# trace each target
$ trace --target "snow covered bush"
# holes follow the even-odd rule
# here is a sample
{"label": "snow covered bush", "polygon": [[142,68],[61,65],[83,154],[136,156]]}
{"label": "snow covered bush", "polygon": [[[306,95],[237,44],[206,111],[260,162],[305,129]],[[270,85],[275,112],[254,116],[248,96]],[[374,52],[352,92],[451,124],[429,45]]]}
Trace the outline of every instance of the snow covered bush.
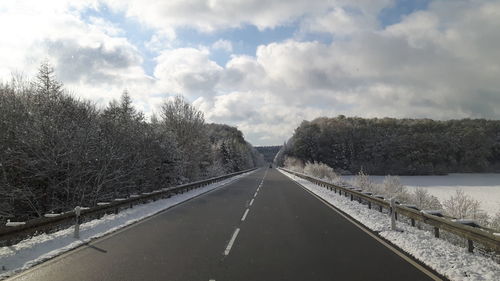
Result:
{"label": "snow covered bush", "polygon": [[341,178],[332,168],[325,164],[320,162],[307,162],[304,168],[304,173],[311,176],[328,181],[334,183],[341,182],[342,180]]}
{"label": "snow covered bush", "polygon": [[460,219],[471,219],[475,220],[481,224],[485,226],[489,224],[489,216],[481,209],[480,202],[474,199],[461,190],[456,190],[455,194],[445,201],[443,203],[446,213],[451,216]]}
{"label": "snow covered bush", "polygon": [[491,228],[496,230],[500,232],[500,212],[499,210],[491,220],[489,226]]}
{"label": "snow covered bush", "polygon": [[304,165],[302,161],[296,158],[292,157],[286,157],[284,162],[284,166],[285,168],[296,172],[303,173],[304,171]]}
{"label": "snow covered bush", "polygon": [[410,201],[410,194],[397,176],[390,176],[390,175],[385,177],[383,183],[382,182],[383,190],[383,194],[391,198],[394,197],[400,201],[402,203],[409,203]]}
{"label": "snow covered bush", "polygon": [[426,189],[420,188],[416,188],[412,194],[411,195],[411,203],[415,205],[420,209],[425,210],[440,210],[443,208],[438,198],[430,194],[429,193]]}
{"label": "snow covered bush", "polygon": [[369,177],[369,175],[365,174],[363,170],[360,170],[358,174],[354,179],[353,184],[354,185],[364,190],[365,191],[371,192],[375,194],[382,194],[380,186],[371,181]]}

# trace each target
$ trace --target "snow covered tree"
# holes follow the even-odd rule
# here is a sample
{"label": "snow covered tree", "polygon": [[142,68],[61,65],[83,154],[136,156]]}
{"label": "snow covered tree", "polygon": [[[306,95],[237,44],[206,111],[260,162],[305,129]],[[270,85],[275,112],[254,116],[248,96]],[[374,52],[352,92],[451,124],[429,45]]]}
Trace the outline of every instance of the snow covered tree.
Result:
{"label": "snow covered tree", "polygon": [[182,173],[186,178],[186,180],[193,180],[198,179],[202,176],[204,171],[210,164],[210,148],[203,113],[197,109],[181,96],[175,96],[173,99],[165,101],[162,105],[160,115],[161,115],[163,128],[174,136],[176,142],[180,149],[183,169]]}

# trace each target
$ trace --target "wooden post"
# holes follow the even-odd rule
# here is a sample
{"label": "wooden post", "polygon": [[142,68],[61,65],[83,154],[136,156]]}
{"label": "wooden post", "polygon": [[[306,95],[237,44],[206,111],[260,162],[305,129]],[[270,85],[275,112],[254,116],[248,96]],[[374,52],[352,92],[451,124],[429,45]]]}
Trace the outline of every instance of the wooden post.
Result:
{"label": "wooden post", "polygon": [[438,227],[434,227],[434,236],[437,238],[441,237],[440,236],[439,229]]}
{"label": "wooden post", "polygon": [[80,237],[79,233],[80,227],[80,219],[81,209],[78,205],[74,210],[75,214],[75,219],[74,234],[74,238],[79,239]]}
{"label": "wooden post", "polygon": [[468,251],[471,253],[473,253],[474,247],[473,241],[469,239],[467,240],[468,242]]}
{"label": "wooden post", "polygon": [[371,201],[368,201],[368,208],[371,209]]}
{"label": "wooden post", "polygon": [[415,219],[413,218],[411,218],[411,226],[415,227]]}
{"label": "wooden post", "polygon": [[353,194],[351,192],[350,196],[350,200],[353,201]]}
{"label": "wooden post", "polygon": [[391,228],[394,232],[396,229],[396,220],[395,203],[395,198],[393,198],[390,200],[391,212]]}

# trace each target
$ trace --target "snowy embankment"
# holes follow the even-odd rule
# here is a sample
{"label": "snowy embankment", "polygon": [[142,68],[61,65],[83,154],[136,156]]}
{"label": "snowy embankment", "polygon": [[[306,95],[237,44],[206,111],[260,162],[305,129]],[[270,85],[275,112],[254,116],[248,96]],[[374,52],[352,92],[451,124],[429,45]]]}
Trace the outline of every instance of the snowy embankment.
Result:
{"label": "snowy embankment", "polygon": [[355,201],[351,201],[346,197],[341,196],[335,193],[301,178],[292,175],[280,170],[284,174],[326,201],[349,215],[362,224],[372,230],[377,232],[382,237],[388,240],[415,258],[419,260],[451,280],[462,281],[469,281],[500,280],[500,265],[490,259],[474,253],[468,253],[467,249],[453,245],[446,241],[441,239],[435,238],[432,233],[412,227],[401,222],[397,222],[397,227],[403,232],[391,231],[390,218],[386,215],[359,203]]}
{"label": "snowy embankment", "polygon": [[37,264],[49,259],[89,242],[93,239],[98,238],[172,207],[187,200],[230,183],[253,172],[252,171],[216,183],[165,199],[163,199],[142,205],[138,205],[131,209],[124,210],[117,214],[112,214],[106,215],[101,218],[84,223],[80,225],[80,239],[73,238],[73,234],[74,228],[72,227],[50,234],[42,234],[22,241],[15,245],[0,248],[0,265],[2,268],[0,279],[3,279],[14,274],[27,269]]}

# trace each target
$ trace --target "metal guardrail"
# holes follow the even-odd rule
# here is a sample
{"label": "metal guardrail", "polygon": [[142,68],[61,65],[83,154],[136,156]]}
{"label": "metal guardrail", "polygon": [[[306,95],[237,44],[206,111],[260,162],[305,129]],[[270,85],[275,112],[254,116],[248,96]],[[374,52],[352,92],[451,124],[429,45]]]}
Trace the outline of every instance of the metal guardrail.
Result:
{"label": "metal guardrail", "polygon": [[[473,253],[474,247],[474,243],[478,243],[495,252],[500,255],[500,233],[495,233],[495,230],[476,225],[472,226],[468,223],[463,223],[459,220],[453,221],[453,218],[445,216],[438,212],[420,210],[414,206],[401,204],[397,204],[395,208],[396,219],[398,214],[408,217],[411,221],[411,225],[415,227],[415,221],[419,221],[434,227],[434,233],[435,237],[439,238],[441,229],[466,239],[468,243],[468,251]],[[350,197],[351,201],[356,199],[360,202],[366,201],[369,208],[372,208],[372,204],[378,206],[380,211],[385,208],[391,211],[390,201],[380,196],[372,195],[359,189],[344,187],[320,180],[313,177],[286,169],[280,167],[280,169],[333,191]]]}
{"label": "metal guardrail", "polygon": [[9,246],[34,235],[42,233],[51,233],[64,228],[72,226],[73,224],[78,225],[82,221],[86,221],[100,217],[106,214],[113,213],[117,214],[120,210],[131,208],[135,205],[164,198],[168,198],[175,194],[183,193],[188,191],[221,181],[228,178],[255,170],[258,168],[250,169],[212,178],[167,188],[163,188],[152,192],[144,193],[127,198],[115,199],[116,200],[88,208],[78,208],[78,210],[70,211],[55,216],[43,217],[30,220],[22,224],[18,224],[15,226],[0,226],[0,246]]}

